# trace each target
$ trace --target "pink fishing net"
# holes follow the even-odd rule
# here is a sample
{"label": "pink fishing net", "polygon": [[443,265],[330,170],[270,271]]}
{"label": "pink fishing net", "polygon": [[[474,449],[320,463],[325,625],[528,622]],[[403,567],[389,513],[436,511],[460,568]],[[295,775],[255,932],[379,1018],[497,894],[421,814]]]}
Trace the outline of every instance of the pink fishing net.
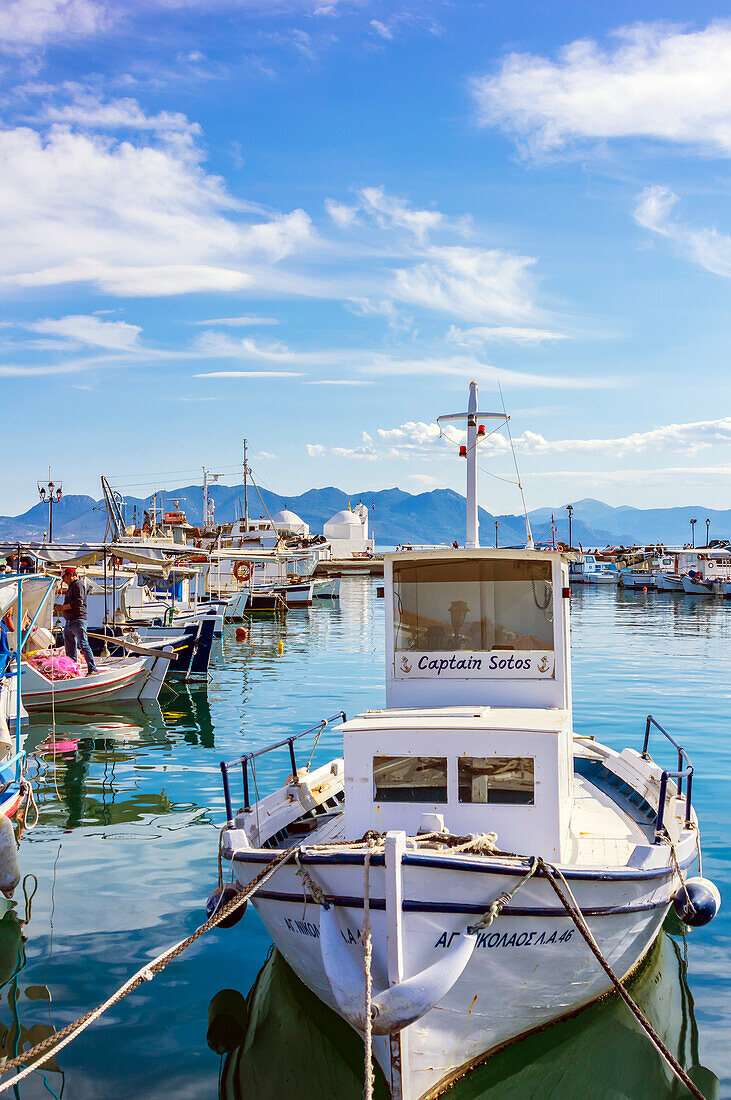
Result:
{"label": "pink fishing net", "polygon": [[46,651],[39,651],[28,658],[28,663],[34,667],[47,678],[53,680],[62,680],[75,678],[82,675],[82,669],[78,662],[63,654],[57,654]]}

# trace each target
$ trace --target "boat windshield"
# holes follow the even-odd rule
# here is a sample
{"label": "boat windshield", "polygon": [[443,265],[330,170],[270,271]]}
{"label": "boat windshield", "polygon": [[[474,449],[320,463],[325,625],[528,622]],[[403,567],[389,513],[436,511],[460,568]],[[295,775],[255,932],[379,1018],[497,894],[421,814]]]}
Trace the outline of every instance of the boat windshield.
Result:
{"label": "boat windshield", "polygon": [[479,651],[507,650],[526,651],[550,651],[554,649],[553,596],[550,561],[523,559],[476,559],[472,558],[400,563],[393,561],[394,622],[394,649],[432,651],[460,650]]}

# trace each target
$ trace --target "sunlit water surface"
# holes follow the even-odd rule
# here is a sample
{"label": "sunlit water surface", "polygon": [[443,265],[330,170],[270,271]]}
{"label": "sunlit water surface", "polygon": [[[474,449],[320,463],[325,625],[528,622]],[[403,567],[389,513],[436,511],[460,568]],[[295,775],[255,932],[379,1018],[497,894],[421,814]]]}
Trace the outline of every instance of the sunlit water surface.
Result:
{"label": "sunlit water surface", "polygon": [[[165,693],[157,707],[57,718],[56,739],[78,741],[78,748],[64,756],[35,755],[29,760],[41,813],[39,825],[22,839],[20,855],[26,895],[35,894],[27,905],[20,887],[0,923],[0,1037],[5,1057],[61,1027],[103,999],[135,970],[201,923],[205,899],[215,884],[217,829],[224,817],[219,762],[299,730],[342,707],[350,715],[383,702],[383,604],[371,579],[344,580],[340,604],[290,612],[284,624],[267,617],[254,620],[243,643],[229,629],[212,663],[210,686]],[[678,1005],[678,1042],[694,1045],[689,1056],[721,1079],[715,1095],[731,1097],[731,903],[729,856],[731,809],[728,646],[731,635],[731,603],[709,598],[578,588],[572,599],[575,727],[616,747],[640,746],[645,716],[650,712],[685,744],[697,769],[693,791],[701,822],[705,871],[722,889],[726,906],[712,924],[680,941],[666,940],[656,984],[668,983]],[[20,1084],[15,1095],[26,1098],[206,1097],[217,1097],[222,1061],[206,1044],[209,1003],[219,990],[233,986],[246,995],[266,961],[271,942],[251,906],[236,929],[209,933],[162,974],[119,1004],[45,1067]],[[460,1097],[578,1095],[574,1071],[583,1064],[583,1096],[683,1096],[657,1085],[655,1056],[633,1032],[638,1051],[630,1056],[624,1009],[611,998],[572,1022],[512,1048],[461,1086]],[[289,1096],[320,1100],[326,1078],[304,1081],[298,1051],[277,1040],[268,1049],[263,1028],[258,1049],[249,1053],[271,1067],[290,1061],[298,1085]],[[264,1100],[284,1100],[266,1075],[230,1063],[222,1091]],[[259,761],[257,779],[260,795],[282,782],[286,761],[275,755]],[[33,722],[27,742],[31,754],[50,736],[50,723]],[[339,752],[338,740],[326,730],[316,750],[316,764]],[[629,1075],[618,1092],[605,1075],[618,1058]],[[332,1041],[341,1054],[347,1045],[333,1026]],[[355,1065],[353,1096],[361,1095]]]}

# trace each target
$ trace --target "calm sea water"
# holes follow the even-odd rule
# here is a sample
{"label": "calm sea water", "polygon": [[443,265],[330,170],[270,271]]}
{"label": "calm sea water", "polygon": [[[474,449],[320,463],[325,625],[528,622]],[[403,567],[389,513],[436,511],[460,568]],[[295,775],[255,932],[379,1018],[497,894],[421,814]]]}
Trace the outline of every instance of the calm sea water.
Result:
{"label": "calm sea water", "polygon": [[[56,739],[79,741],[76,750],[55,759],[37,752],[50,733],[49,723],[33,722],[28,742],[41,816],[37,828],[23,837],[20,853],[24,884],[0,920],[0,1038],[5,1056],[61,1027],[101,1000],[137,968],[196,927],[215,879],[216,827],[224,818],[218,762],[305,727],[343,707],[349,715],[383,701],[383,602],[367,577],[343,581],[341,603],[289,614],[284,625],[264,618],[254,622],[244,644],[228,632],[213,663],[209,687],[166,693],[157,707],[57,718]],[[665,937],[637,980],[637,997],[665,1024],[671,1045],[714,1074],[703,1077],[706,1094],[731,1098],[731,965],[729,661],[731,603],[714,599],[578,588],[572,600],[575,727],[616,747],[641,746],[644,718],[650,712],[685,744],[696,767],[694,794],[701,822],[705,871],[724,893],[725,908],[711,925],[680,940]],[[251,907],[235,930],[211,932],[157,978],[116,1006],[46,1067],[20,1084],[15,1095],[26,1098],[217,1097],[222,1059],[206,1045],[210,1001],[229,986],[247,994],[261,972],[270,999],[298,1017],[301,1031],[289,1035],[262,1023],[244,1061],[228,1064],[220,1085],[225,1095],[282,1100],[282,1081],[288,1082],[287,1100],[332,1096],[315,1060],[339,1060],[337,1096],[350,1096],[344,1082],[351,1072],[353,1098],[359,1096],[359,1056],[282,969],[259,920]],[[683,1096],[669,1085],[645,1039],[634,1031],[622,1005],[611,998],[575,1019],[505,1051],[455,1090],[455,1097]],[[280,781],[286,760],[265,758],[256,771],[260,794]],[[331,757],[337,741],[325,731],[315,761]],[[302,1041],[302,1015],[311,1013],[318,1038]]]}

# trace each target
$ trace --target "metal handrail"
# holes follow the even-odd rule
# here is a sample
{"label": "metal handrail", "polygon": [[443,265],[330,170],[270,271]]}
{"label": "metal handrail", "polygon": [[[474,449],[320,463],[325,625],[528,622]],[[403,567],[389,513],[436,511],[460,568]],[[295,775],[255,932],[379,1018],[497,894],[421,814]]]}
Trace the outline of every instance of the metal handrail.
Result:
{"label": "metal handrail", "polygon": [[293,777],[297,776],[297,767],[293,743],[316,731],[318,737],[324,728],[331,723],[339,719],[347,721],[345,712],[341,711],[298,734],[282,740],[251,753],[246,753],[231,761],[220,761],[225,803],[228,823],[234,820],[231,800],[229,778],[229,770],[241,764],[242,770],[244,801],[243,812],[250,812],[251,808],[249,797],[249,766],[251,761],[258,757],[285,746],[289,747],[290,759]]}
{"label": "metal handrail", "polygon": [[683,796],[683,780],[687,779],[685,794],[685,825],[687,829],[692,824],[691,815],[691,804],[692,782],[694,769],[686,751],[651,715],[647,715],[642,755],[645,760],[651,759],[648,750],[651,729],[654,725],[678,752],[678,767],[676,771],[664,769],[661,774],[658,809],[655,829],[656,833],[655,843],[660,843],[663,838],[665,806],[668,780],[672,778],[677,780],[677,793],[679,798]]}

